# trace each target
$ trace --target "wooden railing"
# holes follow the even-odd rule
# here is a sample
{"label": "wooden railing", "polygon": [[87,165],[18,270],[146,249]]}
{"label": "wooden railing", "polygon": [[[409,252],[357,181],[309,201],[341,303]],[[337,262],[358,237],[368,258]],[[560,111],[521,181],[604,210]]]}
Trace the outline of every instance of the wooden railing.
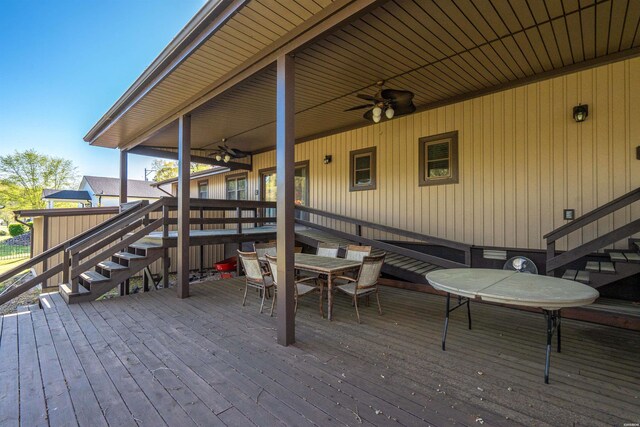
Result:
{"label": "wooden railing", "polygon": [[[57,257],[61,253],[67,253],[68,248],[97,232],[103,228],[119,221],[142,208],[148,202],[144,201],[140,201],[130,205],[127,209],[96,226],[76,236],[49,249],[0,275],[0,284],[8,280],[24,271],[35,267],[42,263],[47,262],[53,257]],[[64,274],[64,262],[47,269],[42,273],[27,281],[17,286],[5,289],[0,295],[0,305],[1,305],[61,272]],[[68,266],[68,258],[65,256]]]}
{"label": "wooden railing", "polygon": [[[471,245],[388,226],[348,217],[303,206],[296,205],[297,211],[315,215],[354,225],[354,233],[348,233],[339,231],[334,228],[326,227],[304,219],[297,218],[295,223],[320,230],[339,237],[409,257],[445,268],[462,268],[471,266]],[[421,243],[440,246],[459,251],[464,258],[464,262],[460,262],[387,243],[382,241],[363,237],[362,228],[368,228],[400,236],[406,237]]]}
{"label": "wooden railing", "polygon": [[640,231],[640,219],[635,220],[608,233],[598,237],[575,248],[566,251],[556,256],[556,241],[561,238],[588,225],[618,210],[626,207],[639,200],[640,200],[640,188],[628,192],[624,195],[609,202],[546,234],[544,237],[547,243],[547,252],[546,269],[547,275],[554,275],[557,269],[607,246],[617,242]]}

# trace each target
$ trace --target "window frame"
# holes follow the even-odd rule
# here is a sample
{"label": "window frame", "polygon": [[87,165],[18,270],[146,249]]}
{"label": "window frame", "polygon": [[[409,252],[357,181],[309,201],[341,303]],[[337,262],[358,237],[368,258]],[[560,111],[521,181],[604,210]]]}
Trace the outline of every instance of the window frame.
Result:
{"label": "window frame", "polygon": [[[419,186],[429,186],[451,184],[459,183],[459,167],[458,144],[458,131],[453,131],[419,138]],[[450,172],[449,176],[443,177],[434,177],[430,178],[426,176],[427,168],[427,146],[446,142],[449,144],[449,159]]]}
{"label": "window frame", "polygon": [[[248,173],[240,173],[238,174],[229,175],[225,176],[225,200],[249,200],[248,179]],[[237,197],[238,190],[237,181],[240,179],[245,179],[245,189],[246,199],[229,199],[228,197],[229,191],[228,187],[229,181],[233,180],[236,181],[236,187],[235,192]]]}
{"label": "window frame", "polygon": [[[209,181],[207,180],[201,180],[197,182],[197,194],[199,199],[208,199],[209,197]],[[201,188],[203,185],[206,186],[206,193],[207,197],[201,197]]]}
{"label": "window frame", "polygon": [[[350,151],[349,155],[350,161],[350,173],[349,190],[350,192],[357,191],[362,191],[375,190],[377,187],[377,180],[376,176],[377,172],[377,163],[376,158],[377,150],[376,146]],[[365,185],[357,185],[355,182],[355,177],[356,171],[355,166],[356,158],[362,157],[368,154],[370,158],[370,163],[369,167],[370,173],[370,183]]]}

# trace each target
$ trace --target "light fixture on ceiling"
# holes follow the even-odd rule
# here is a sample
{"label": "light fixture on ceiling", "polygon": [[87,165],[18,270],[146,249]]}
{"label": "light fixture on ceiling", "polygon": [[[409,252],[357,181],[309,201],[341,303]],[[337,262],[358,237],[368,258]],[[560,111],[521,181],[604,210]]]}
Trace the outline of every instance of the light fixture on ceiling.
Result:
{"label": "light fixture on ceiling", "polygon": [[392,107],[393,106],[389,106],[385,111],[385,117],[386,115],[387,119],[391,119],[394,117],[395,111]]}
{"label": "light fixture on ceiling", "polygon": [[221,161],[222,159],[222,157],[219,153],[215,155],[215,160],[217,161]]}
{"label": "light fixture on ceiling", "polygon": [[588,105],[586,104],[584,105],[580,104],[578,105],[573,107],[573,117],[576,122],[581,122],[585,121],[588,115]]}
{"label": "light fixture on ceiling", "polygon": [[223,160],[226,163],[230,161],[231,157],[229,154],[225,154]]}

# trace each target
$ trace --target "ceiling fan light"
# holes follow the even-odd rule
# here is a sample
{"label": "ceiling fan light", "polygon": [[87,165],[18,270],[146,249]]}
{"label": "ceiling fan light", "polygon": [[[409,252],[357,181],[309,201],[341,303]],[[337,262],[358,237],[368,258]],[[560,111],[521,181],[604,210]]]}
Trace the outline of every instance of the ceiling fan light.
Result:
{"label": "ceiling fan light", "polygon": [[220,161],[222,160],[222,157],[219,153],[215,155],[215,160],[219,162]]}
{"label": "ceiling fan light", "polygon": [[381,115],[373,115],[372,118],[374,122],[375,123],[379,123],[381,120]]}
{"label": "ceiling fan light", "polygon": [[224,162],[226,163],[230,161],[231,157],[229,154],[225,154],[224,158]]}
{"label": "ceiling fan light", "polygon": [[380,117],[382,113],[382,109],[379,107],[377,106],[372,109],[372,113],[374,117]]}
{"label": "ceiling fan light", "polygon": [[387,119],[392,119],[394,116],[395,112],[393,108],[392,107],[388,107],[385,112]]}

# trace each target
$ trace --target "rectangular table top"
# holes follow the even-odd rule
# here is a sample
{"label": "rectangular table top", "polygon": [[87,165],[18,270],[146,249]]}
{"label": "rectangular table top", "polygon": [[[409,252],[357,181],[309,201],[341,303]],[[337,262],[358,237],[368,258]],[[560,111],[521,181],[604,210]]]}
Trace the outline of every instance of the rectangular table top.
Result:
{"label": "rectangular table top", "polygon": [[320,273],[332,274],[360,268],[362,262],[341,258],[327,257],[310,254],[298,253],[295,256],[295,267],[297,268]]}

